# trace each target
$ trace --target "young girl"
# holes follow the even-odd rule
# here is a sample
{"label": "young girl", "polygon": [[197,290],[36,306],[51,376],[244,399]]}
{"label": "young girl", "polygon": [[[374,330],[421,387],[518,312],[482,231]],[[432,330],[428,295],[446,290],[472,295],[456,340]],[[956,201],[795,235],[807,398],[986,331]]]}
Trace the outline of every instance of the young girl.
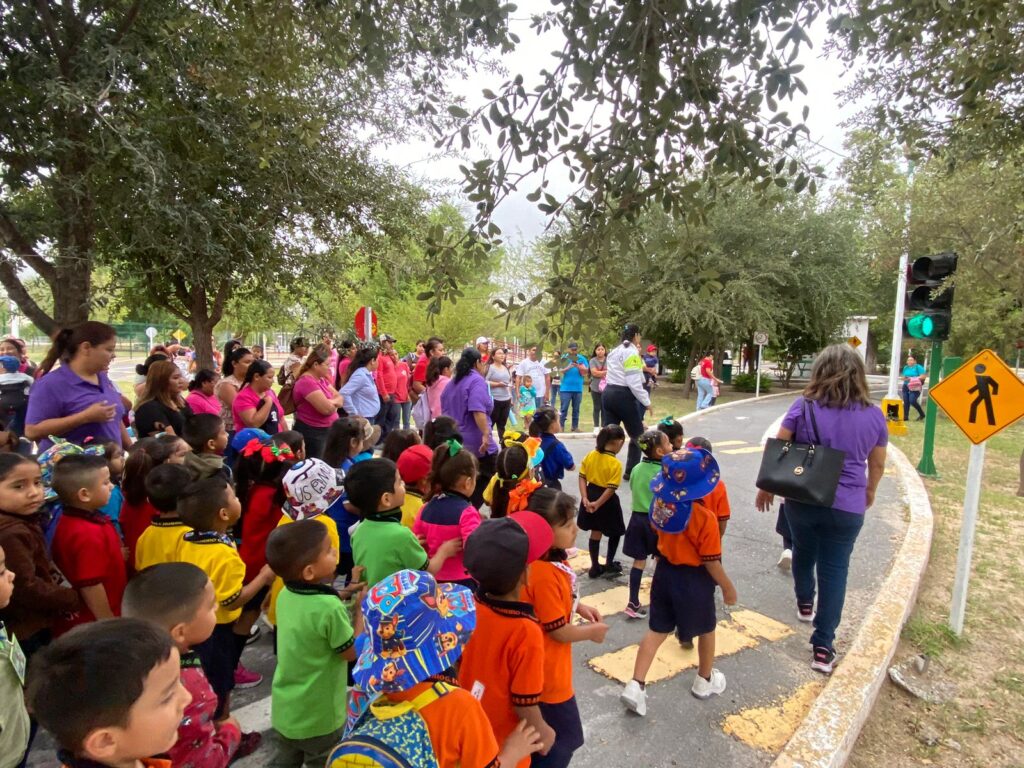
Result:
{"label": "young girl", "polygon": [[[543,558],[529,565],[528,582],[520,598],[533,606],[534,612],[544,631],[544,685],[540,700],[540,711],[544,720],[558,735],[547,755],[533,754],[531,765],[547,768],[564,768],[569,765],[573,754],[584,742],[581,721],[572,683],[572,643],[588,640],[597,644],[604,641],[608,628],[597,609],[579,603],[576,575],[566,561],[566,550],[574,545],[577,531],[574,515],[576,502],[574,498],[554,489],[544,487],[536,490],[529,498],[529,509],[542,516],[553,529],[553,546]],[[572,620],[577,613],[588,623],[574,624]]]}
{"label": "young girl", "polygon": [[524,375],[521,380],[518,395],[519,411],[524,423],[524,427],[529,428],[536,409],[536,392],[530,375]]}
{"label": "young girl", "polygon": [[96,444],[102,446],[109,471],[111,482],[113,486],[110,499],[106,505],[99,510],[108,516],[121,534],[120,517],[124,499],[121,485],[125,462],[125,455],[120,443],[109,440],[104,440]]}
{"label": "young girl", "polygon": [[395,429],[385,438],[382,449],[382,458],[386,458],[396,462],[403,452],[408,448],[422,443],[419,434],[416,430],[408,429]]}
{"label": "young girl", "polygon": [[683,447],[684,431],[683,425],[672,416],[668,416],[661,420],[657,425],[657,429],[662,432],[668,437],[673,452],[679,450]]}
{"label": "young girl", "polygon": [[464,442],[463,438],[454,419],[447,416],[439,416],[428,421],[424,428],[423,443],[433,451],[438,445],[446,444],[448,440],[453,439],[460,443]]}
{"label": "young girl", "polygon": [[441,396],[451,379],[453,362],[447,355],[432,359],[429,363],[426,374],[426,392],[428,400],[430,419],[436,418],[441,415]]}
{"label": "young girl", "polygon": [[124,498],[119,519],[124,542],[129,551],[128,563],[135,563],[135,549],[138,539],[158,512],[148,501],[144,485],[146,476],[154,468],[164,463],[184,463],[184,457],[191,449],[181,438],[166,435],[140,439],[129,449],[128,456],[124,463],[122,478],[122,493]]}
{"label": "young girl", "polygon": [[[475,488],[477,472],[477,463],[473,454],[463,448],[458,442],[450,441],[449,445],[442,445],[435,448],[431,470],[431,484],[437,493],[420,509],[412,530],[425,544],[428,557],[432,558],[446,541],[458,538],[464,543],[469,536],[480,524],[482,520],[480,513],[471,503],[470,498]],[[440,582],[454,582],[473,588],[475,584],[466,571],[460,551],[446,560],[434,577]]]}
{"label": "young girl", "polygon": [[657,535],[650,523],[649,512],[653,494],[650,489],[651,482],[660,471],[662,458],[672,451],[668,435],[659,429],[644,431],[637,443],[643,454],[641,462],[634,468],[630,478],[632,512],[625,536],[623,552],[634,560],[629,575],[629,597],[625,612],[626,616],[633,619],[645,618],[648,610],[640,605],[639,595],[646,559],[657,555]]}
{"label": "young girl", "polygon": [[[371,427],[368,421],[360,416],[348,416],[337,419],[329,428],[325,442],[323,461],[331,467],[346,473],[355,464],[373,457],[372,449],[380,435],[380,427]],[[361,519],[347,502],[347,497],[343,492],[339,499],[333,503],[326,513],[335,522],[339,535],[339,561],[337,567],[337,574],[350,574],[353,565],[351,543],[349,529]]]}
{"label": "young girl", "polygon": [[574,459],[562,442],[555,436],[562,431],[558,415],[553,407],[544,407],[536,410],[529,428],[530,436],[540,438],[543,457],[541,464],[541,479],[544,485],[558,490],[562,488],[561,484],[565,471],[575,469]]}
{"label": "young girl", "polygon": [[[605,574],[613,578],[621,574],[622,566],[615,559],[619,541],[625,530],[620,500],[616,494],[624,468],[616,456],[625,443],[625,432],[619,425],[608,425],[600,431],[596,440],[596,448],[584,458],[579,471],[579,486],[582,499],[578,514],[578,525],[580,529],[590,531],[589,549],[591,564],[588,574],[592,579]],[[599,563],[600,542],[603,534],[609,538],[605,566]]]}
{"label": "young girl", "polygon": [[491,510],[491,518],[499,518],[515,512],[526,510],[528,500],[533,492],[542,485],[533,477],[531,457],[527,445],[506,437],[505,446],[496,457],[496,472],[484,493],[484,498]]}

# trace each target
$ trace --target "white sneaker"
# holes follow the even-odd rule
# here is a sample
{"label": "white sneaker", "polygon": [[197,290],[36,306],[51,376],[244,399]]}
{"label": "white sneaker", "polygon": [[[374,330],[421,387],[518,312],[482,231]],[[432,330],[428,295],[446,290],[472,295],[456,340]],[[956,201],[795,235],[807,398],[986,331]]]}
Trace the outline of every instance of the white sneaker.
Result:
{"label": "white sneaker", "polygon": [[790,571],[792,566],[792,549],[784,549],[781,554],[777,564],[778,568],[784,571]]}
{"label": "white sneaker", "polygon": [[640,716],[646,716],[646,692],[636,680],[630,680],[620,695],[620,702],[629,710]]}
{"label": "white sneaker", "polygon": [[593,433],[595,436],[599,434],[601,430],[601,428],[600,427],[596,427],[593,429]]}
{"label": "white sneaker", "polygon": [[713,668],[710,680],[706,680],[697,673],[691,691],[694,696],[705,701],[713,695],[721,695],[726,689],[726,679],[723,673]]}

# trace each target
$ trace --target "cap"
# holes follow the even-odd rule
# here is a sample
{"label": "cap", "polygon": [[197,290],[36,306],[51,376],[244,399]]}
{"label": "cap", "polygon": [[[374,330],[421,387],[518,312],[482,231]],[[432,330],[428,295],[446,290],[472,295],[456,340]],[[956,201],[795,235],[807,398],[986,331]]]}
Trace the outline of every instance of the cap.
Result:
{"label": "cap", "polygon": [[362,437],[364,450],[370,450],[379,442],[382,430],[379,425],[371,425],[369,421],[364,418],[363,423],[363,432]]}
{"label": "cap", "polygon": [[463,556],[464,565],[472,577],[484,588],[496,584],[506,584],[514,577],[517,581],[527,565],[543,556],[552,547],[553,535],[550,525],[540,515],[524,510],[502,518],[484,520],[466,541]]}
{"label": "cap", "polygon": [[579,344],[577,342],[573,341],[567,345],[568,350],[569,349],[577,349],[579,348]]}
{"label": "cap", "polygon": [[649,344],[646,349],[647,353],[653,352],[658,350],[658,349],[657,345],[653,344]]}
{"label": "cap", "polygon": [[382,343],[386,341],[394,342],[397,340],[389,334],[385,333],[379,335],[379,341]]}
{"label": "cap", "polygon": [[660,530],[670,533],[680,532],[687,526],[693,501],[706,497],[721,479],[718,463],[710,453],[702,449],[687,448],[679,451],[675,451],[662,458],[662,471],[651,480],[650,489],[654,495],[650,512],[652,524]]}
{"label": "cap", "polygon": [[428,475],[431,469],[433,453],[427,446],[421,444],[409,447],[400,454],[396,463],[399,474],[406,485],[414,485]]}
{"label": "cap", "polygon": [[17,371],[21,364],[20,358],[10,355],[0,356],[0,367],[1,367],[8,372],[13,373]]}
{"label": "cap", "polygon": [[485,344],[490,344],[490,339],[485,336],[481,336],[476,339],[475,346],[479,346]]}
{"label": "cap", "polygon": [[261,442],[269,440],[271,436],[262,429],[254,428],[245,428],[235,433],[231,441],[231,446],[234,451],[240,453],[250,441],[255,439]]}
{"label": "cap", "polygon": [[309,458],[293,465],[286,473],[282,481],[286,500],[283,511],[294,520],[301,520],[325,513],[343,493],[343,474],[336,470],[320,459]]}
{"label": "cap", "polygon": [[462,654],[465,644],[476,625],[476,606],[470,589],[453,583],[439,583],[428,573],[422,571],[402,570],[386,578],[371,588],[363,602],[366,642],[352,671],[356,686],[371,694],[406,690],[452,667]]}

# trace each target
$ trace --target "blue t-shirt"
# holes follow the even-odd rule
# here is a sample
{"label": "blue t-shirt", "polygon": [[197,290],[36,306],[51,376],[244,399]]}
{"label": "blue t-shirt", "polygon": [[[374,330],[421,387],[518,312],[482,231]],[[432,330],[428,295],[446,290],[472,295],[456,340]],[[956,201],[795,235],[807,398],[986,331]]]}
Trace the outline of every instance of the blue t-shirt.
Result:
{"label": "blue t-shirt", "polygon": [[553,434],[545,433],[541,435],[541,447],[544,452],[544,457],[541,463],[541,468],[545,478],[553,480],[561,480],[564,476],[565,471],[574,467],[574,459],[566,447]]}
{"label": "blue t-shirt", "polygon": [[120,486],[115,484],[112,489],[110,499],[106,505],[99,510],[110,518],[119,534],[122,534],[119,522],[119,517],[123,503],[123,494]]}
{"label": "blue t-shirt", "polygon": [[[339,551],[345,553],[352,552],[349,528],[360,520],[359,516],[352,513],[345,507],[348,497],[344,491],[328,509],[326,514],[336,522],[339,536]],[[354,457],[345,459],[339,468],[347,474],[354,464],[364,461],[373,457],[372,452],[362,452]]]}
{"label": "blue t-shirt", "polygon": [[903,367],[902,374],[903,377],[921,377],[925,376],[926,372],[925,368],[921,365],[916,363],[913,365],[908,365]]}
{"label": "blue t-shirt", "polygon": [[[561,391],[569,393],[578,392],[583,392],[584,388],[584,379],[583,375],[579,369],[573,366],[562,374],[561,385]],[[561,368],[570,363],[580,364],[584,366],[588,366],[588,360],[583,355],[577,354],[576,355],[568,354],[562,356],[559,366]]]}

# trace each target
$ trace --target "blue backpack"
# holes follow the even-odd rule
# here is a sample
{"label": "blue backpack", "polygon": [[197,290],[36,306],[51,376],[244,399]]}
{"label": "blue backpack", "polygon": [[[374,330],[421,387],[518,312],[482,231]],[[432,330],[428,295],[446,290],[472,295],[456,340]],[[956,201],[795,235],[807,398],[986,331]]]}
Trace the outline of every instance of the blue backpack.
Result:
{"label": "blue backpack", "polygon": [[381,696],[372,704],[351,732],[332,750],[327,761],[327,768],[439,768],[426,725],[419,711],[455,689],[449,684],[439,681],[409,702],[392,702]]}

